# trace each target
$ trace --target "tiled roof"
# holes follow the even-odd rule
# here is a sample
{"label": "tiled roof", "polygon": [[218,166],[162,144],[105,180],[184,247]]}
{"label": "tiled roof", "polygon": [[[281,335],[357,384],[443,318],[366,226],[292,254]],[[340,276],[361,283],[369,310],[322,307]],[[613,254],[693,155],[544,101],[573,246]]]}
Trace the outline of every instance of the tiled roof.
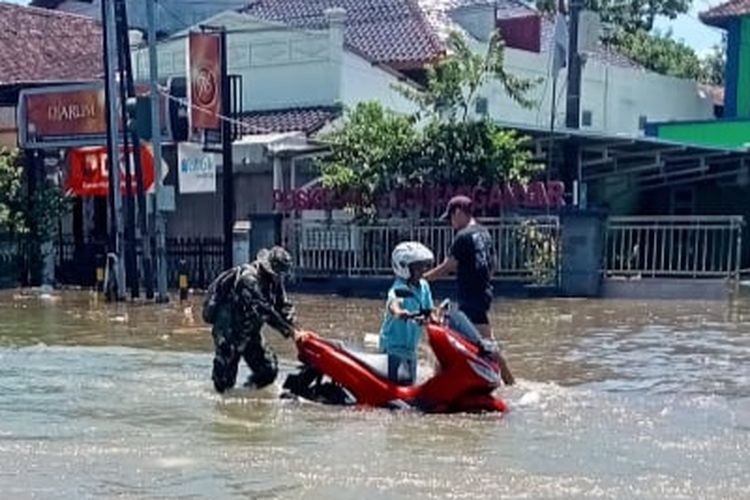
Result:
{"label": "tiled roof", "polygon": [[375,62],[388,64],[401,68],[416,67],[435,60],[445,53],[442,44],[434,34],[418,6],[416,0],[256,0],[248,5],[244,12],[262,19],[281,22],[297,27],[315,29],[321,29],[328,25],[323,11],[332,8],[342,8],[346,10],[345,43]]}
{"label": "tiled roof", "polygon": [[21,6],[0,2],[0,85],[71,81],[84,81],[98,78],[102,72],[101,29],[99,24],[92,19],[39,8]]}
{"label": "tiled roof", "polygon": [[247,134],[262,134],[274,132],[278,133],[299,131],[309,135],[315,133],[337,117],[341,115],[341,107],[309,107],[307,108],[293,108],[265,111],[253,111],[244,113],[241,119],[247,125],[243,131]]}
{"label": "tiled roof", "polygon": [[731,0],[712,8],[707,11],[700,14],[700,18],[705,24],[716,26],[723,27],[728,20],[745,15],[750,15],[750,0]]}
{"label": "tiled roof", "polygon": [[[450,18],[450,12],[463,7],[480,6],[496,6],[498,19],[506,19],[539,14],[539,11],[518,0],[417,0],[434,30],[443,37],[447,36],[450,31],[461,31],[460,26]],[[602,63],[616,66],[638,68],[638,65],[626,57],[601,45],[590,57],[595,60]],[[543,16],[541,26],[541,51],[546,54],[551,48],[554,35],[554,19]]]}

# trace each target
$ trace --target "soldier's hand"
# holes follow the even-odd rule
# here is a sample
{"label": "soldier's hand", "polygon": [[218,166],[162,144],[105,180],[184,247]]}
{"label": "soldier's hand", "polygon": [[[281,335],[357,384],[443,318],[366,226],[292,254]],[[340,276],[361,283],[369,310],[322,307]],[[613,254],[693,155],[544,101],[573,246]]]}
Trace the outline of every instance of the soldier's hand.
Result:
{"label": "soldier's hand", "polygon": [[298,330],[294,330],[293,336],[293,340],[296,342],[303,340],[307,337],[311,335],[311,333],[306,331]]}

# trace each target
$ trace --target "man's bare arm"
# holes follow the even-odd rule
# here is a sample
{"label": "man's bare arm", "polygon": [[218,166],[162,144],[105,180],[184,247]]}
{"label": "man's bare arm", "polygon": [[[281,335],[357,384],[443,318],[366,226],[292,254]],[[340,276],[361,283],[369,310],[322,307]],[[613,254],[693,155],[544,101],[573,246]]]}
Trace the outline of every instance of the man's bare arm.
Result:
{"label": "man's bare arm", "polygon": [[442,277],[452,273],[456,271],[457,267],[457,263],[456,259],[452,257],[448,257],[439,265],[424,274],[424,279],[431,281]]}

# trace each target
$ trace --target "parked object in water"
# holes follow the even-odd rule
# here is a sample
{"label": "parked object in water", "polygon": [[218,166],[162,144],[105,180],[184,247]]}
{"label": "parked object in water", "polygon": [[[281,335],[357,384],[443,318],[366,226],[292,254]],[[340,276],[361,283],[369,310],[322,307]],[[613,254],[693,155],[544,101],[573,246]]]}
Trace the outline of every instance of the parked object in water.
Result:
{"label": "parked object in water", "polygon": [[295,338],[299,358],[303,365],[299,373],[288,376],[283,387],[296,396],[329,404],[352,404],[390,408],[412,408],[431,413],[480,412],[504,412],[508,410],[506,403],[492,394],[502,384],[496,346],[485,341],[460,311],[450,311],[441,322],[431,321],[429,310],[411,315],[411,320],[424,324],[430,346],[434,352],[438,365],[434,375],[420,385],[402,386],[388,379],[387,355],[366,353],[352,349],[340,342],[323,338],[311,332],[297,333]]}

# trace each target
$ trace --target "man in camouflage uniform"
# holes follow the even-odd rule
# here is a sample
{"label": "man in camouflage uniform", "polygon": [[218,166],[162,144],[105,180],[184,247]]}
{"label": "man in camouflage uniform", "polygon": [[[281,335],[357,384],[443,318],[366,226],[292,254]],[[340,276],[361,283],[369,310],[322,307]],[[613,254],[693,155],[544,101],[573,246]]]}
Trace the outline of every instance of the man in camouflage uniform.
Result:
{"label": "man in camouflage uniform", "polygon": [[270,250],[261,250],[254,262],[237,266],[220,274],[209,287],[203,310],[203,319],[213,325],[212,333],[215,349],[212,378],[217,391],[221,393],[235,385],[240,356],[244,359],[252,373],[245,385],[256,388],[262,388],[274,382],[278,371],[276,355],[267,346],[260,330],[265,322],[288,339],[294,334],[294,307],[288,299],[283,284],[284,277],[291,268],[292,258],[284,248],[276,246]]}

